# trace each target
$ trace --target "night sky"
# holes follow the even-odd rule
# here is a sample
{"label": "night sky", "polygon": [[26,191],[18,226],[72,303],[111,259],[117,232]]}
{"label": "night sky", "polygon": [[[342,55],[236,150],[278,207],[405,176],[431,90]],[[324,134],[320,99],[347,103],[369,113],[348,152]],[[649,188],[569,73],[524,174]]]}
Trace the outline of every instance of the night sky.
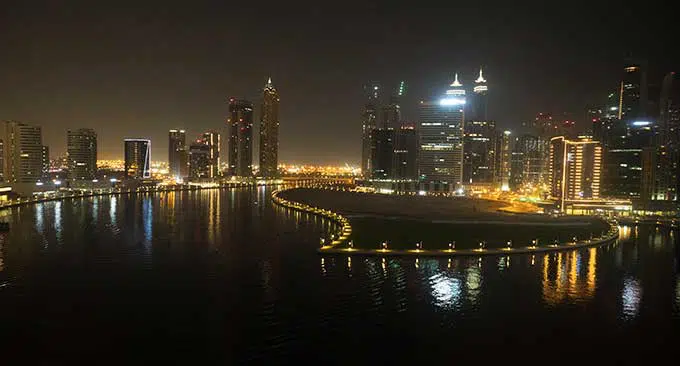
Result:
{"label": "night sky", "polygon": [[418,4],[340,2],[336,5],[299,6],[292,2],[279,2],[276,7],[248,2],[147,2],[143,5],[121,2],[3,1],[0,7],[0,120],[16,120],[43,126],[43,142],[51,147],[53,156],[64,153],[67,128],[92,127],[99,133],[99,158],[122,158],[123,137],[151,137],[154,160],[167,160],[167,129],[186,128],[190,137],[212,127],[223,134],[222,155],[226,158],[225,120],[228,96],[244,97],[256,102],[256,127],[262,88],[270,75],[281,96],[280,162],[359,164],[363,83],[376,79],[389,88],[402,79],[408,82],[408,95],[403,106],[407,120],[417,117],[416,101],[443,92],[457,70],[467,86],[474,79],[477,68],[483,64],[490,89],[489,114],[504,128],[515,128],[539,111],[569,114],[582,120],[585,104],[601,101],[616,85],[624,56],[630,53],[650,60],[650,83],[660,79],[663,72],[680,69],[678,29],[670,10],[645,1],[645,8],[624,9],[622,4],[565,9],[511,5],[487,8],[450,2],[450,8],[418,8]]}

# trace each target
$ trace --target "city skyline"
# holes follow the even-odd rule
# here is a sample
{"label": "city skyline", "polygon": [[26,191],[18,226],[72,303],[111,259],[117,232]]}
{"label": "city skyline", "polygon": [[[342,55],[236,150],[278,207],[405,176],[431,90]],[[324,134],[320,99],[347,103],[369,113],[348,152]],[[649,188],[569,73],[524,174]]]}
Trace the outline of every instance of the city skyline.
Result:
{"label": "city skyline", "polygon": [[[10,5],[2,17],[4,32],[0,32],[0,41],[12,50],[0,63],[5,89],[0,92],[0,118],[42,126],[53,157],[65,153],[65,140],[56,132],[71,128],[94,128],[100,137],[99,145],[101,158],[119,158],[123,152],[119,143],[133,127],[135,135],[165,142],[167,128],[178,127],[194,133],[219,127],[227,114],[225,102],[230,95],[238,95],[259,105],[260,86],[270,75],[286,98],[280,112],[287,128],[281,130],[280,161],[319,163],[359,163],[360,151],[342,141],[356,141],[360,134],[357,108],[362,100],[361,86],[368,80],[407,80],[410,89],[403,108],[406,120],[417,119],[416,101],[440,93],[439,85],[458,71],[464,84],[471,86],[481,65],[493,91],[489,96],[489,116],[502,129],[514,129],[537,112],[570,113],[580,119],[584,106],[615,86],[621,59],[629,53],[647,58],[660,75],[678,62],[677,50],[667,48],[667,32],[662,32],[666,14],[628,14],[621,9],[591,7],[587,13],[571,8],[563,17],[523,15],[521,9],[477,9],[469,4],[460,8],[456,17],[461,33],[446,28],[448,13],[391,6],[389,14],[382,14],[380,5],[368,4],[364,10],[351,13],[329,6],[297,12],[295,27],[282,28],[274,10],[244,9],[263,16],[262,28],[240,33],[240,21],[222,22],[227,6],[181,8],[168,4],[163,13],[144,5],[134,15],[101,5],[73,12],[67,7],[30,4]],[[237,61],[229,57],[231,47],[246,47],[252,55]],[[643,18],[642,27],[616,27],[617,32],[607,32],[613,26],[636,20],[636,16]],[[272,44],[268,36],[275,29],[281,29],[283,42]],[[165,144],[154,144],[152,156],[165,156]],[[486,27],[473,27],[477,19],[470,14],[484,14]],[[580,20],[578,26],[559,22],[572,16]],[[303,131],[315,137],[306,142],[300,137]],[[548,24],[553,33],[536,32]],[[314,49],[313,55],[300,51]]]}

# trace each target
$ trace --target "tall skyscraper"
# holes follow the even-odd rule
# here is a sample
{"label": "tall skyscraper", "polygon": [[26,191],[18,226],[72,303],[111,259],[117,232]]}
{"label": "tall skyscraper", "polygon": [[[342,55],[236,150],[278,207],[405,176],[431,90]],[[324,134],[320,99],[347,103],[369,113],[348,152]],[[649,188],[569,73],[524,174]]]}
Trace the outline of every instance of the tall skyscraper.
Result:
{"label": "tall skyscraper", "polygon": [[230,132],[229,141],[229,173],[236,176],[252,176],[252,137],[253,115],[253,105],[250,101],[244,100],[239,100],[232,97],[229,101],[229,116],[227,119],[227,124]]}
{"label": "tall skyscraper", "polygon": [[537,136],[528,134],[524,134],[515,139],[512,151],[512,161],[510,187],[513,191],[522,188],[529,189],[538,188],[542,182],[543,172],[549,168],[544,165],[542,140]]}
{"label": "tall skyscraper", "polygon": [[659,133],[658,144],[658,163],[657,186],[655,187],[652,199],[658,200],[677,201],[680,190],[680,83],[675,72],[671,72],[664,76],[662,86],[659,107],[659,112],[658,129]]}
{"label": "tall skyscraper", "polygon": [[361,164],[362,174],[365,178],[369,178],[372,173],[371,158],[372,160],[372,136],[373,132],[377,127],[377,114],[379,102],[380,88],[379,84],[374,82],[364,86],[366,101],[361,117],[362,119],[362,160]]}
{"label": "tall skyscraper", "polygon": [[465,133],[464,160],[464,184],[493,183],[494,177],[495,146],[494,142],[496,133],[495,123],[493,121],[479,120],[470,120],[466,122]]}
{"label": "tall skyscraper", "polygon": [[427,189],[435,191],[452,191],[461,187],[463,180],[463,159],[464,119],[465,91],[456,74],[454,81],[441,99],[433,101],[420,101],[420,126],[419,130],[420,148],[420,178],[426,185]]}
{"label": "tall skyscraper", "polygon": [[494,173],[495,171],[494,185],[504,191],[509,190],[509,186],[511,175],[511,154],[512,150],[511,143],[511,131],[507,130],[502,132],[497,132],[495,142],[495,148],[496,154]]}
{"label": "tall skyscraper", "polygon": [[569,140],[561,136],[551,138],[550,161],[550,197],[558,201],[561,211],[565,210],[566,201],[596,199],[600,198],[600,188],[602,149],[599,142],[588,139],[576,140]]}
{"label": "tall skyscraper", "polygon": [[93,129],[85,128],[73,130],[67,130],[67,163],[70,178],[76,180],[90,180],[95,179],[97,168],[97,134]]}
{"label": "tall skyscraper", "polygon": [[411,180],[416,181],[418,178],[418,136],[415,127],[412,125],[403,124],[400,128],[395,129],[393,166],[393,175],[394,179],[403,180]]}
{"label": "tall skyscraper", "polygon": [[42,152],[43,148],[41,131],[41,127],[29,125],[14,121],[7,121],[3,123],[2,130],[0,132],[0,138],[3,143],[3,173],[5,181],[11,183],[35,183],[41,180],[43,168]]}
{"label": "tall skyscraper", "polygon": [[260,126],[260,132],[259,175],[267,178],[276,177],[278,174],[278,152],[279,142],[278,138],[279,132],[279,103],[280,99],[277,91],[274,87],[270,77],[267,83],[264,87]]}
{"label": "tall skyscraper", "polygon": [[199,139],[199,140],[191,144],[189,148],[189,178],[211,178],[212,176],[213,159],[211,156],[211,146],[203,140]]}
{"label": "tall skyscraper", "polygon": [[646,70],[643,63],[638,63],[627,60],[620,84],[619,94],[618,119],[629,122],[635,120],[647,118],[647,79]]}
{"label": "tall skyscraper", "polygon": [[151,177],[150,155],[151,151],[151,140],[147,139],[133,138],[124,140],[124,174],[127,179],[145,179]]}
{"label": "tall skyscraper", "polygon": [[378,128],[385,129],[396,129],[400,128],[402,119],[401,110],[401,101],[406,89],[406,85],[404,81],[401,81],[396,89],[390,96],[388,104],[382,107],[382,114]]}
{"label": "tall skyscraper", "polygon": [[488,121],[488,103],[487,98],[488,91],[487,80],[483,76],[482,70],[480,67],[479,75],[475,82],[475,86],[473,87],[474,97],[473,105],[474,109],[473,115],[473,119],[477,121]]}
{"label": "tall skyscraper", "polygon": [[43,145],[42,148],[42,152],[41,156],[42,166],[41,181],[45,181],[49,179],[50,164],[50,158],[49,147]]}
{"label": "tall skyscraper", "polygon": [[168,157],[169,171],[171,176],[177,178],[182,178],[182,160],[187,160],[182,158],[182,154],[186,154],[186,135],[185,130],[171,129],[169,132]]}
{"label": "tall skyscraper", "polygon": [[202,139],[203,143],[208,146],[209,150],[209,178],[215,178],[221,176],[220,165],[220,154],[221,138],[219,133],[212,131],[208,131],[203,134]]}

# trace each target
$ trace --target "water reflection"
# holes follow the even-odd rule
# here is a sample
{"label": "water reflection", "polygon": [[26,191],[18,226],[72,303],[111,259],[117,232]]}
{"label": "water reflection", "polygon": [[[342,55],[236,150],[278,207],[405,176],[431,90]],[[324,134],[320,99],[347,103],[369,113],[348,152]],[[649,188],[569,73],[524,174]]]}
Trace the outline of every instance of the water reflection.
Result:
{"label": "water reflection", "polygon": [[642,289],[639,281],[631,277],[624,278],[624,283],[622,292],[621,296],[622,300],[622,312],[625,319],[631,319],[637,316],[639,309],[642,293]]}
{"label": "water reflection", "polygon": [[449,309],[458,307],[460,303],[462,289],[461,280],[452,276],[452,275],[446,272],[439,272],[429,278],[430,285],[432,290],[432,294],[435,300],[434,304],[439,307]]}
{"label": "water reflection", "polygon": [[568,301],[581,302],[589,300],[594,296],[596,283],[597,252],[596,248],[589,248],[587,256],[587,262],[585,276],[582,269],[583,267],[583,252],[578,251],[574,251],[563,253],[547,254],[543,256],[543,278],[542,285],[544,301],[550,305],[555,305]]}
{"label": "water reflection", "polygon": [[38,232],[42,234],[44,230],[44,207],[45,203],[40,203],[42,204],[36,204],[35,209],[35,218],[36,228]]}
{"label": "water reflection", "polygon": [[114,195],[110,197],[109,204],[109,219],[111,223],[112,227],[116,225],[116,215],[117,197]]}
{"label": "water reflection", "polygon": [[151,198],[145,197],[142,204],[143,223],[144,237],[144,246],[147,253],[149,253],[151,249],[152,243],[152,238],[153,216],[153,208]]}
{"label": "water reflection", "polygon": [[481,262],[481,258],[477,260],[478,266],[471,265],[466,268],[464,272],[465,274],[465,283],[467,291],[467,300],[472,303],[475,304],[477,301],[481,292],[482,283]]}
{"label": "water reflection", "polygon": [[[54,227],[56,234],[57,238],[57,242],[60,243],[61,242],[62,224],[62,201],[56,201],[54,205]],[[38,206],[42,206],[40,203]]]}
{"label": "water reflection", "polygon": [[94,196],[93,199],[92,203],[92,207],[91,218],[93,223],[96,224],[98,219],[99,203],[100,199],[99,196]]}

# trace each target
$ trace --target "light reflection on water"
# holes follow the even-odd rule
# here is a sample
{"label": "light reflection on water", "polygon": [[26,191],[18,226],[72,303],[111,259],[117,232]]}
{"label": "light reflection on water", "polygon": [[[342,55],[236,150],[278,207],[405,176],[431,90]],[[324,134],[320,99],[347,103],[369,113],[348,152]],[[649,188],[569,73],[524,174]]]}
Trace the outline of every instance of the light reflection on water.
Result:
{"label": "light reflection on water", "polygon": [[634,278],[628,277],[624,279],[623,288],[621,295],[622,303],[622,311],[624,318],[629,320],[635,318],[638,314],[641,301],[642,297],[642,288],[640,282]]}

